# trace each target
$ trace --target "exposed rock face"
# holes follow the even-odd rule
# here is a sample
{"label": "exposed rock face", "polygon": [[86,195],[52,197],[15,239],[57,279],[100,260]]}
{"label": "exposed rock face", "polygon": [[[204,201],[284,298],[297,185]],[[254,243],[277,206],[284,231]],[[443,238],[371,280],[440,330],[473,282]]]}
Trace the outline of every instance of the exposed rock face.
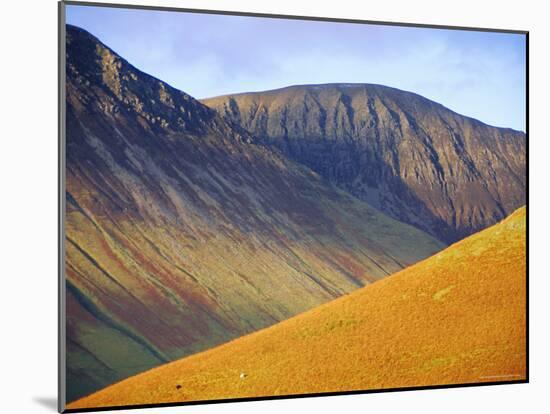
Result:
{"label": "exposed rock face", "polygon": [[367,84],[329,84],[323,85],[294,86],[266,92],[238,94],[203,100],[209,106],[252,133],[269,146],[278,148],[289,157],[309,167],[335,184],[397,219],[422,229],[448,243],[455,241],[496,222],[526,203],[526,136],[522,132],[488,126],[474,119],[462,116],[418,95],[383,86]]}
{"label": "exposed rock face", "polygon": [[287,318],[374,281],[438,251],[443,246],[428,234],[386,216],[336,187],[311,170],[262,145],[257,145],[247,132],[229,124],[213,110],[168,85],[137,70],[86,31],[67,26],[67,88],[66,233],[68,393],[69,401],[145,369],[204,349]]}

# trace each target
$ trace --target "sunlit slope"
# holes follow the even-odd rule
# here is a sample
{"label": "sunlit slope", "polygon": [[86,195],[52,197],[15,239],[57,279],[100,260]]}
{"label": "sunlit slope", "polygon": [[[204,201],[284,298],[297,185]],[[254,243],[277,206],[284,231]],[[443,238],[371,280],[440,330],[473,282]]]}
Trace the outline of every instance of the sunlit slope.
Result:
{"label": "sunlit slope", "polygon": [[499,224],[474,235],[417,264],[353,293],[271,327],[210,350],[163,366],[128,379],[72,404],[71,408],[278,395],[447,384],[519,380],[526,378],[526,210],[521,208]]}

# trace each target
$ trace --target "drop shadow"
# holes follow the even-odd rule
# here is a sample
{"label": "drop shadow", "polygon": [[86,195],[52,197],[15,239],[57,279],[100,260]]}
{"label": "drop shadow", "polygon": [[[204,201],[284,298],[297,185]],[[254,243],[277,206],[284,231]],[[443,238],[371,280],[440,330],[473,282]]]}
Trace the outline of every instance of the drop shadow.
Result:
{"label": "drop shadow", "polygon": [[53,397],[33,397],[33,401],[38,404],[44,407],[53,412],[57,412],[57,398]]}

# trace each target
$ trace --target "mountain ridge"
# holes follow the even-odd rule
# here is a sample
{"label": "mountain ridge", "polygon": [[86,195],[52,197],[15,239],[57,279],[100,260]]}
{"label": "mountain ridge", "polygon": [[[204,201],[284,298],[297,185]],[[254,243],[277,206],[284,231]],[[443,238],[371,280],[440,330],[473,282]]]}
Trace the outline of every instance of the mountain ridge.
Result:
{"label": "mountain ridge", "polygon": [[364,82],[327,82],[325,83],[302,83],[289,85],[271,89],[253,90],[241,92],[236,92],[226,93],[199,98],[196,98],[201,102],[205,102],[212,101],[223,98],[251,95],[262,95],[268,93],[276,93],[291,89],[312,88],[322,88],[339,87],[343,88],[368,87],[375,87],[387,89],[406,94],[410,94],[440,106],[444,109],[453,113],[459,116],[481,124],[488,127],[496,128],[525,134],[525,130],[491,124],[469,115],[466,115],[456,110],[454,110],[444,104],[414,91],[384,84]]}

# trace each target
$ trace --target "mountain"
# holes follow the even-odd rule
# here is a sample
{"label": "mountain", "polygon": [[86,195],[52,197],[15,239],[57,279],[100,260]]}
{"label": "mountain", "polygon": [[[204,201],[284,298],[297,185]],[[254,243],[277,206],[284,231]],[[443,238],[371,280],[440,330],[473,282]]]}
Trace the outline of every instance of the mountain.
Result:
{"label": "mountain", "polygon": [[69,401],[144,370],[205,349],[288,318],[389,275],[443,248],[442,244],[422,231],[394,220],[338,188],[310,169],[284,157],[280,152],[256,144],[255,138],[238,126],[231,125],[211,109],[186,94],[136,69],[90,34],[74,26],[67,26],[66,159],[67,393]]}
{"label": "mountain", "polygon": [[70,408],[104,407],[124,405],[329,392],[434,385],[526,380],[526,210],[522,207],[502,222],[457,243],[436,255],[378,282],[271,327],[199,354],[163,366],[128,379],[72,404]]}
{"label": "mountain", "polygon": [[419,95],[384,86],[368,84],[329,84],[295,86],[264,92],[237,94],[202,100],[229,120],[256,135],[263,143],[279,149],[290,158],[307,166],[336,185],[401,221],[411,224],[447,243],[451,243],[493,224],[526,203],[526,136],[522,132],[488,126],[474,119],[462,116]]}

